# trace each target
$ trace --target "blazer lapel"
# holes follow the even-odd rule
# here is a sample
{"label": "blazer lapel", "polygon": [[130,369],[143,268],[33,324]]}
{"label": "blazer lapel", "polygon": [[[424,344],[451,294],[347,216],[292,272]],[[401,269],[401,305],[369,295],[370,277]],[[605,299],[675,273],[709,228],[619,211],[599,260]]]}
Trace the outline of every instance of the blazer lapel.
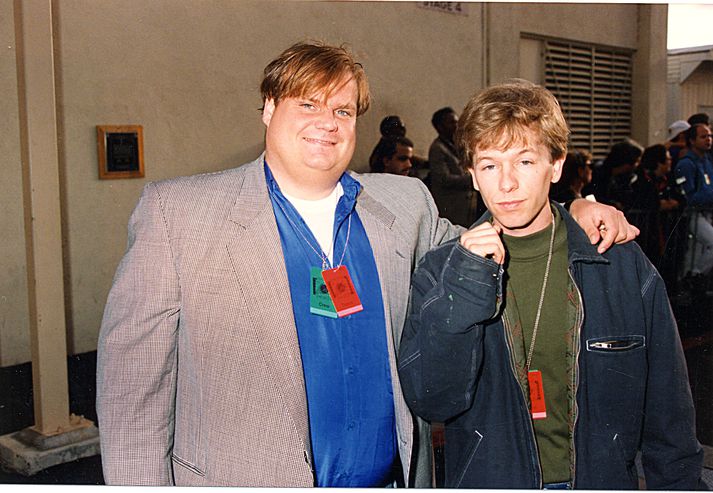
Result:
{"label": "blazer lapel", "polygon": [[387,347],[389,357],[396,418],[397,431],[399,436],[399,449],[405,478],[409,478],[412,458],[413,434],[413,422],[401,390],[396,360],[406,313],[410,285],[411,257],[409,245],[400,240],[396,228],[396,216],[363,188],[357,200],[357,210],[371,245],[379,276],[385,313],[387,336],[389,340]]}
{"label": "blazer lapel", "polygon": [[245,177],[229,219],[236,225],[232,240],[227,246],[232,265],[242,291],[256,336],[261,343],[267,367],[278,384],[278,388],[283,394],[288,411],[310,457],[309,425],[301,356],[293,313],[288,279],[279,234],[267,189],[261,159],[246,165]]}
{"label": "blazer lapel", "polygon": [[410,283],[410,256],[407,246],[398,243],[393,228],[396,221],[395,215],[364,189],[360,193],[357,203],[357,210],[365,229],[371,245],[379,276],[387,324],[391,332],[394,347],[398,348],[401,335]]}

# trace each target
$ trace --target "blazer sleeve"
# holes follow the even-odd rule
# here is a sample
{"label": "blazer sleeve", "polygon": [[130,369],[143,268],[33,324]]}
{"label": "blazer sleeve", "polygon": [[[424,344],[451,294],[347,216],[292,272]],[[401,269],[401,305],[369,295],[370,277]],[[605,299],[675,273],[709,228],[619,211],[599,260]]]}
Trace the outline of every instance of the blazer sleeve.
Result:
{"label": "blazer sleeve", "polygon": [[171,460],[174,426],[177,357],[177,334],[180,309],[180,282],[175,266],[166,222],[162,209],[161,198],[155,185],[147,184],[129,222],[128,248],[117,270],[105,309],[98,342],[97,386],[97,404],[104,478],[107,484],[128,485],[169,485],[173,483]]}
{"label": "blazer sleeve", "polygon": [[[494,318],[500,309],[503,268],[493,261],[471,253],[457,243],[442,246],[426,255],[413,277],[409,311],[399,351],[399,374],[407,404],[416,414],[427,420],[442,422],[459,414],[471,407],[478,370],[482,362],[483,323]],[[444,252],[449,252],[443,263]]]}
{"label": "blazer sleeve", "polygon": [[702,489],[701,477],[703,457],[702,449],[696,438],[695,423],[695,414],[685,359],[676,325],[663,282],[654,268],[647,261],[642,260],[648,273],[642,292],[645,304],[648,308],[649,341],[647,342],[649,355],[649,366],[642,437],[641,441],[642,459],[647,489],[680,490],[693,490]]}

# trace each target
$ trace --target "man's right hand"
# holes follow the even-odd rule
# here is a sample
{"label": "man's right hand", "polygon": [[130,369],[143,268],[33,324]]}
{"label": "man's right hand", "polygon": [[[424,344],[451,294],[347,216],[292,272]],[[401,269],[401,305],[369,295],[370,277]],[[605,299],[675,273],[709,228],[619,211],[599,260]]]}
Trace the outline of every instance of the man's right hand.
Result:
{"label": "man's right hand", "polygon": [[471,252],[484,258],[491,258],[497,263],[502,265],[505,258],[505,249],[501,240],[500,235],[502,230],[500,226],[491,224],[489,222],[485,222],[462,234],[459,241],[462,246]]}

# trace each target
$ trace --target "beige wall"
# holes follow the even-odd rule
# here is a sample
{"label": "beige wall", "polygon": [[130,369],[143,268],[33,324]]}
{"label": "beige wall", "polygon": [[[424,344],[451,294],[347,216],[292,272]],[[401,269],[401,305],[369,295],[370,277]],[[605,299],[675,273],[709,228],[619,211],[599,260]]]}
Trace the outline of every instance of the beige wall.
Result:
{"label": "beige wall", "polygon": [[[403,117],[418,154],[424,155],[435,134],[430,124],[432,111],[448,104],[460,111],[470,94],[485,82],[519,75],[519,32],[524,32],[637,49],[637,5],[612,5],[466,4],[467,16],[425,10],[410,2],[277,2],[228,0],[54,0],[58,114],[65,250],[65,268],[70,353],[95,350],[99,323],[112,276],[125,247],[127,219],[145,182],[174,176],[223,169],[256,157],[262,148],[263,127],[260,120],[258,87],[263,66],[290,43],[309,37],[351,45],[370,76],[375,104],[358,124],[359,139],[352,167],[361,171],[378,137],[378,123],[385,115],[396,113]],[[15,66],[11,0],[0,0],[0,111],[9,117],[1,120],[0,147],[3,157],[3,192],[0,196],[3,255],[0,259],[0,367],[30,360],[29,349]],[[99,124],[140,124],[144,126],[146,179],[98,181],[95,128]],[[483,39],[490,40],[487,51]]]}
{"label": "beige wall", "polygon": [[680,91],[681,97],[680,112],[682,118],[686,118],[705,109],[710,114],[709,108],[713,107],[713,61],[708,61],[701,64],[686,80],[681,86]]}
{"label": "beige wall", "polygon": [[[479,64],[466,61],[479,59],[479,40],[470,26],[479,24],[480,7],[469,7],[467,17],[422,9],[411,3],[275,2],[222,0],[57,0],[54,7],[58,113],[64,209],[63,214],[67,280],[69,352],[95,350],[98,329],[111,278],[126,245],[126,221],[146,181],[232,167],[257,157],[262,148],[263,128],[258,109],[261,104],[258,89],[264,64],[294,41],[313,37],[332,43],[349,43],[371,76],[374,105],[359,123],[359,140],[352,168],[363,171],[378,134],[378,123],[386,114],[400,113],[420,154],[425,154],[435,134],[429,122],[433,111],[448,104],[460,108],[482,78]],[[14,55],[2,58],[2,109],[6,108],[8,131],[0,135],[0,146],[17,156],[9,194],[0,199],[8,203],[2,222],[13,234],[12,252],[1,259],[3,272],[17,272],[15,282],[0,277],[0,291],[15,297],[0,306],[6,321],[0,332],[0,365],[5,366],[29,360],[26,290],[17,122]],[[98,181],[95,126],[99,124],[141,124],[144,128],[146,179]],[[1,0],[2,34],[10,37],[3,46],[13,46],[12,0]]]}
{"label": "beige wall", "polygon": [[0,184],[0,365],[4,365],[29,360],[30,348],[27,287],[26,257],[24,235],[22,180],[22,170],[21,166],[17,82],[13,12],[13,0],[0,0],[0,116],[0,169],[1,173]]}
{"label": "beige wall", "polygon": [[637,16],[638,6],[633,4],[622,4],[595,5],[589,4],[493,3],[487,5],[489,55],[489,83],[495,83],[508,78],[521,76],[519,66],[520,59],[519,48],[520,34],[524,33],[589,43],[635,49],[637,45]]}
{"label": "beige wall", "polygon": [[663,140],[667,126],[665,111],[661,110],[660,102],[666,99],[666,49],[667,5],[610,4],[606,5],[586,4],[554,4],[532,3],[520,4],[494,3],[487,5],[488,75],[488,83],[494,83],[513,77],[535,78],[539,62],[531,59],[537,52],[536,42],[521,39],[520,35],[524,34],[569,40],[635,50],[633,73],[633,106],[632,137],[646,145]]}
{"label": "beige wall", "polygon": [[639,45],[633,59],[634,63],[632,78],[633,86],[637,89],[633,92],[632,105],[632,137],[645,146],[664,142],[668,137],[667,132],[668,124],[665,104],[667,93],[667,56],[666,43],[667,21],[667,5],[647,5],[639,7]]}

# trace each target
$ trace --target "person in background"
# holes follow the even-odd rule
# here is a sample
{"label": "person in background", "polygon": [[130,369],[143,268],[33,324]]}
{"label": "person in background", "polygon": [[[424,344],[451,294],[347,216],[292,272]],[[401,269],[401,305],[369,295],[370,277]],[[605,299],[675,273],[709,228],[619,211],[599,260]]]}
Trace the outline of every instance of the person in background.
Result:
{"label": "person in background", "polygon": [[429,148],[428,159],[431,171],[430,188],[442,217],[449,219],[452,223],[467,227],[473,222],[476,208],[477,195],[473,189],[470,177],[463,171],[454,141],[454,137],[458,119],[456,112],[450,106],[440,109],[433,114],[431,122],[438,135]]}
{"label": "person in background", "polygon": [[568,152],[563,166],[562,175],[559,181],[552,184],[550,191],[550,198],[560,203],[565,203],[578,198],[582,198],[582,189],[592,181],[592,154],[586,151],[572,150]]}
{"label": "person in background", "polygon": [[638,165],[644,148],[632,139],[625,139],[612,146],[601,166],[595,168],[593,172],[593,178],[590,186],[586,187],[584,193],[594,195],[597,201],[612,205],[625,212],[631,206],[632,194],[631,184],[636,178],[635,171]]}
{"label": "person in background", "polygon": [[669,138],[664,145],[666,145],[672,159],[672,166],[675,166],[679,158],[685,155],[688,150],[686,142],[685,133],[691,126],[686,120],[676,120],[668,127]]}
{"label": "person in background", "polygon": [[413,144],[411,140],[403,136],[396,136],[382,139],[374,152],[375,158],[371,170],[374,173],[387,173],[405,176],[409,176],[412,168],[413,150]]}
{"label": "person in background", "polygon": [[666,239],[674,225],[681,202],[680,194],[669,183],[669,176],[671,169],[671,157],[669,152],[663,144],[656,144],[645,149],[642,155],[641,162],[636,172],[638,178],[632,185],[634,197],[632,206],[626,217],[640,229],[641,233],[636,241],[654,265],[660,267]]}
{"label": "person in background", "polygon": [[685,271],[695,276],[708,274],[713,268],[713,163],[710,157],[710,153],[713,142],[713,138],[710,127],[702,123],[694,123],[686,133],[686,139],[689,150],[687,154],[680,159],[675,169],[676,183],[681,187],[691,214],[689,229],[693,239],[692,247],[688,251],[688,259],[685,265]]}
{"label": "person in background", "polygon": [[629,206],[625,213],[627,219],[638,227],[641,233],[636,240],[646,255],[653,264],[658,265],[661,253],[661,246],[662,237],[660,219],[661,205],[655,179],[657,170],[670,170],[671,156],[663,145],[658,144],[644,150],[640,164],[634,172],[634,178],[631,182],[631,193]]}
{"label": "person in background", "polygon": [[687,120],[687,123],[692,126],[694,125],[701,124],[709,126],[711,125],[710,117],[707,113],[703,112],[691,115]]}
{"label": "person in background", "polygon": [[693,490],[701,487],[703,451],[696,438],[694,409],[682,347],[663,283],[658,273],[636,245],[616,246],[601,256],[562,206],[548,200],[549,185],[559,179],[566,153],[569,132],[558,102],[547,89],[522,80],[495,85],[472,97],[461,116],[458,141],[466,150],[466,165],[489,211],[469,231],[427,253],[414,274],[409,310],[399,354],[399,371],[406,401],[418,416],[445,424],[445,488],[526,489],[639,489],[636,456],[641,453],[646,489]]}
{"label": "person in background", "polygon": [[[373,150],[369,158],[369,164],[370,170],[375,170],[381,167],[380,161],[383,157],[383,147],[387,139],[402,138],[406,138],[406,128],[401,118],[397,115],[391,115],[384,118],[380,124],[380,128],[381,138]],[[427,160],[413,154],[413,143],[410,143],[411,151],[409,171],[408,175],[416,177],[420,179],[428,186],[429,182],[429,165]]]}

